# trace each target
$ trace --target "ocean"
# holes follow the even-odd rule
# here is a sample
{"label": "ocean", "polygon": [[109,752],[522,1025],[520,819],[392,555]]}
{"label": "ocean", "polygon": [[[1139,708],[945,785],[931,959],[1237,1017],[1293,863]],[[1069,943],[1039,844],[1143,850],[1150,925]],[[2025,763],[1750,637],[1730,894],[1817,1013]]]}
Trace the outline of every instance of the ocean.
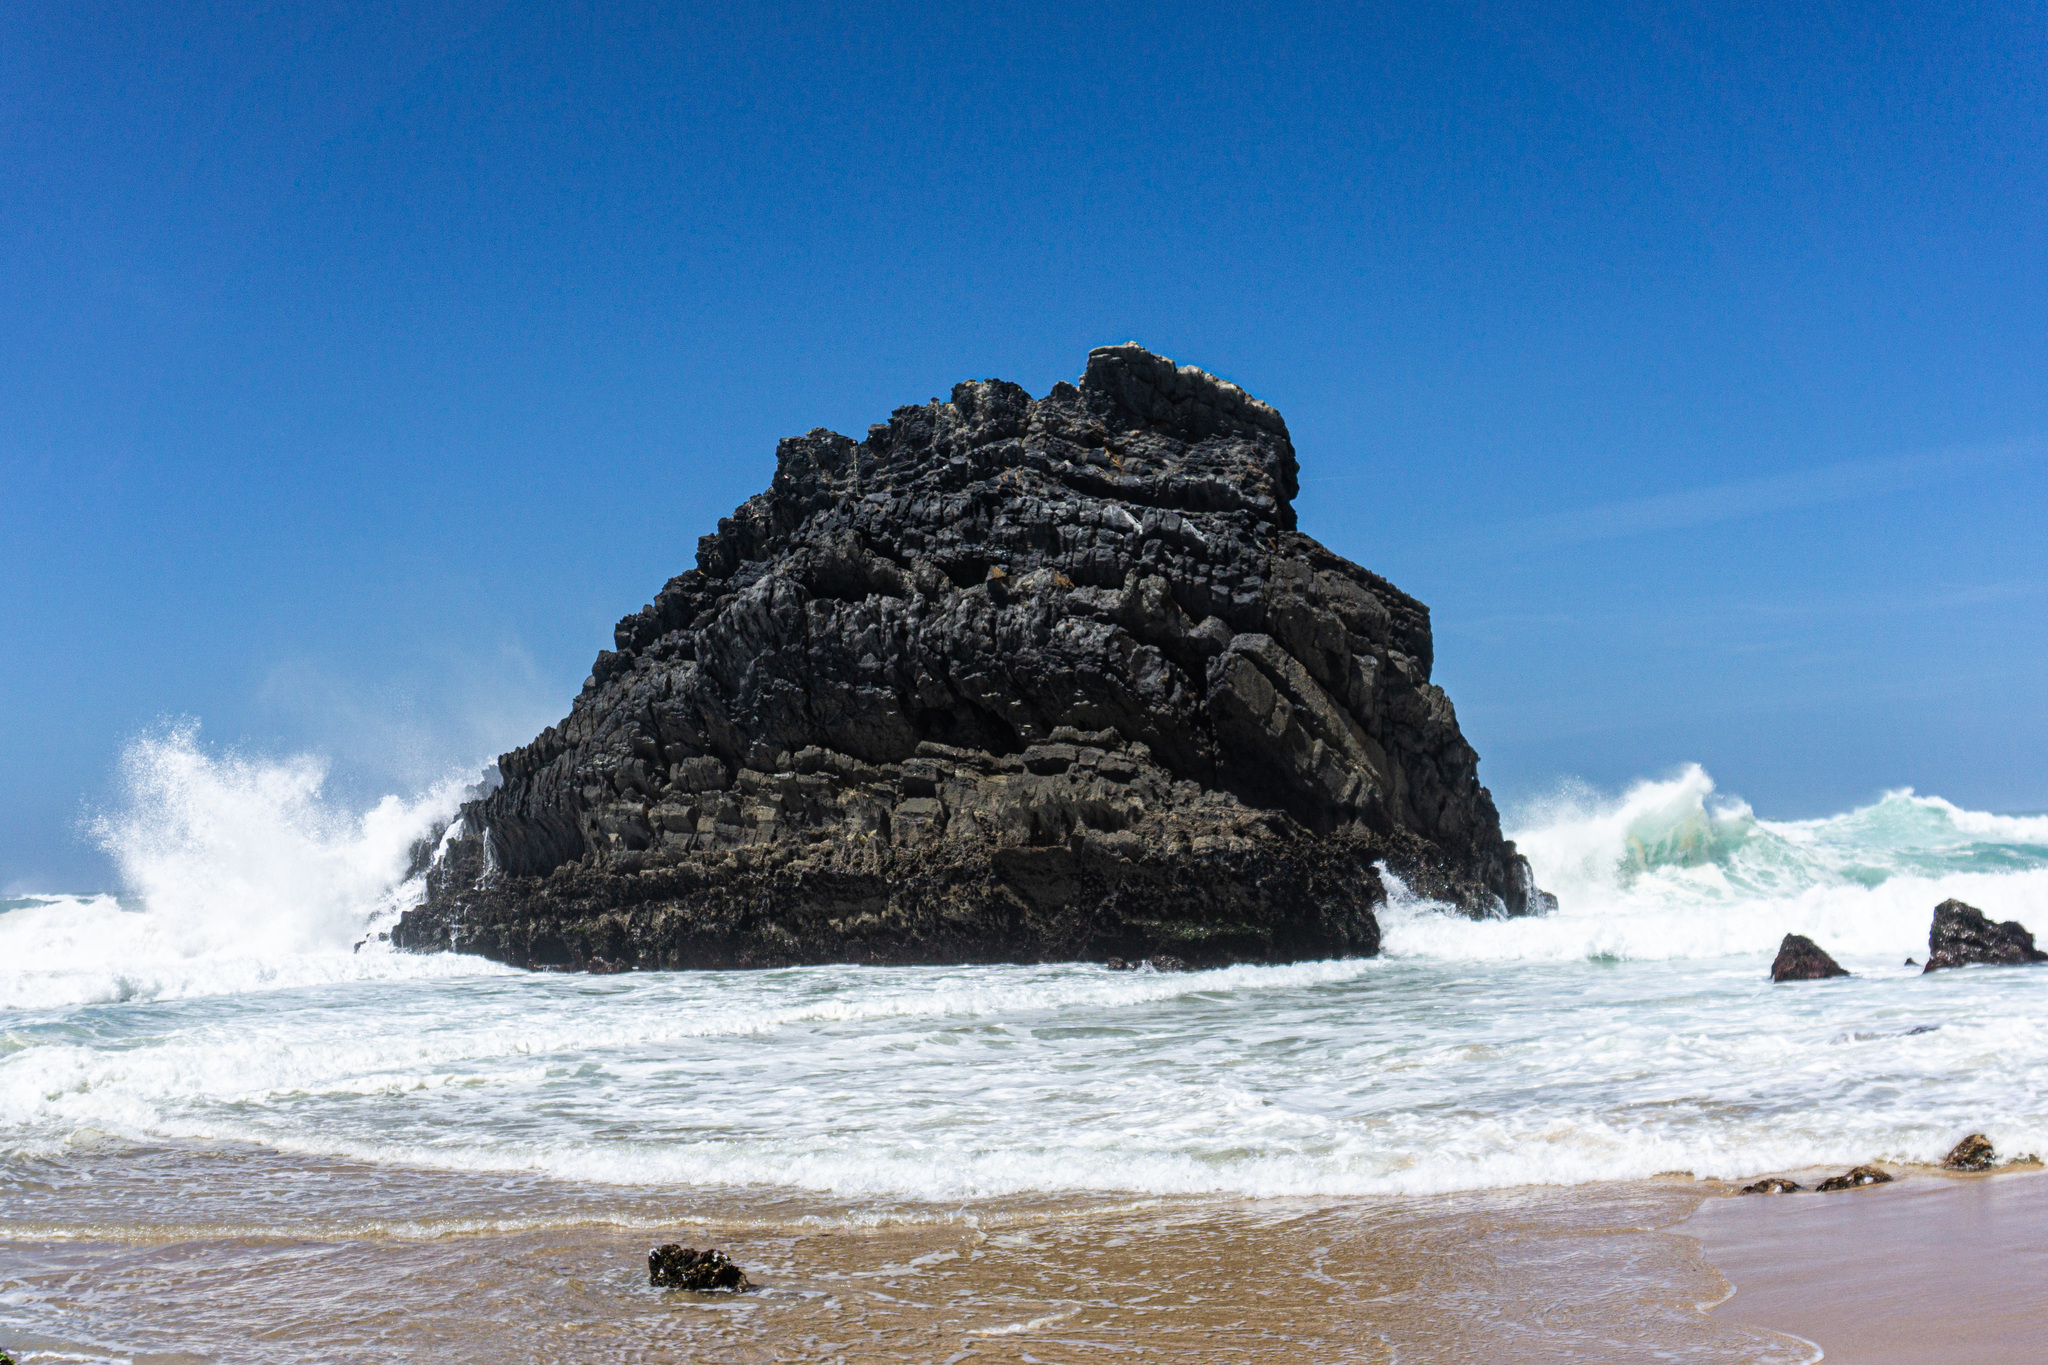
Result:
{"label": "ocean", "polygon": [[[2048,974],[1995,968],[1919,974],[1933,905],[1950,896],[2048,932],[2048,816],[1985,814],[1905,790],[1830,819],[1763,818],[1694,766],[1612,796],[1573,790],[1514,815],[1511,831],[1560,908],[1544,918],[1473,921],[1396,890],[1379,958],[1164,974],[1082,964],[567,975],[519,973],[476,958],[395,954],[375,936],[420,890],[401,881],[411,843],[452,811],[459,783],[360,812],[326,798],[321,765],[210,754],[186,731],[132,747],[124,802],[93,825],[121,868],[122,896],[31,895],[0,902],[0,1340],[68,1359],[493,1359],[498,1322],[576,1323],[593,1360],[690,1347],[742,1359],[945,1359],[956,1344],[1060,1360],[1059,1341],[1137,1344],[1146,1303],[1195,1239],[1232,1284],[1278,1257],[1297,1270],[1350,1245],[1408,1288],[1359,1295],[1339,1333],[1328,1295],[1292,1329],[1306,1359],[1460,1359],[1489,1321],[1453,1305],[1541,1300],[1561,1257],[1601,1264],[1614,1313],[1573,1326],[1551,1309],[1558,1359],[1592,1359],[1628,1312],[1676,1358],[1805,1359],[1782,1341],[1701,1344],[1712,1278],[1664,1228],[1706,1182],[1873,1160],[1926,1164],[1974,1130],[2006,1152],[2048,1152]],[[646,1245],[695,1236],[751,1257],[763,1294],[681,1310],[643,1286]],[[1812,936],[1854,975],[1774,987],[1767,966],[1786,932]],[[1175,1306],[1193,1353],[1233,1359],[1247,1322],[1209,1299]],[[893,1318],[848,1285],[905,1289]],[[1436,1348],[1404,1334],[1402,1313],[1439,1323]]]}

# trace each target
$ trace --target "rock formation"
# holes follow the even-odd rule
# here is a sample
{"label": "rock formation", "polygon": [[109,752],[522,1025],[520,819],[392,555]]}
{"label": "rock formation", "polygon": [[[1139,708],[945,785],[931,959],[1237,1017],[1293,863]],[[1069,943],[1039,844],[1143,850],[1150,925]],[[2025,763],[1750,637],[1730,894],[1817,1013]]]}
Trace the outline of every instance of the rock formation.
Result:
{"label": "rock formation", "polygon": [[773,484],[700,541],[696,564],[618,628],[565,720],[499,761],[502,785],[466,805],[424,903],[403,917],[393,941],[419,951],[454,946],[527,966],[735,967],[808,963],[1178,959],[1192,966],[1376,953],[1383,865],[1415,891],[1479,915],[1522,914],[1551,905],[1500,826],[1447,696],[1434,684],[1428,608],[1295,529],[1296,456],[1280,414],[1235,386],[1128,344],[1092,351],[1083,377],[1038,399],[1002,380],[957,384],[949,400],[901,408],[859,442],[823,429],[779,443]]}
{"label": "rock formation", "polygon": [[1742,1187],[1739,1192],[1745,1195],[1775,1195],[1801,1192],[1804,1188],[1801,1184],[1788,1178],[1770,1177]]}
{"label": "rock formation", "polygon": [[1946,900],[1936,907],[1930,928],[1929,957],[1922,973],[1974,964],[2013,965],[2048,961],[2048,954],[2035,949],[2033,935],[2015,920],[1993,924],[1982,912],[1956,899]]}
{"label": "rock formation", "polygon": [[1772,966],[1771,977],[1774,982],[1814,980],[1850,975],[1834,959],[1811,940],[1801,935],[1786,934]]}

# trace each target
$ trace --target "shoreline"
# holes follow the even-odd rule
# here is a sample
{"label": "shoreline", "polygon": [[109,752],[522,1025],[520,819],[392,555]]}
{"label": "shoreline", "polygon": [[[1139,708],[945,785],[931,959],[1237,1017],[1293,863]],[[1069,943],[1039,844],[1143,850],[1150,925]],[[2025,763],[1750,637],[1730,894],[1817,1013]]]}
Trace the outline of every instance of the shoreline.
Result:
{"label": "shoreline", "polygon": [[[1700,1309],[1725,1295],[1726,1283],[1675,1228],[1706,1196],[1694,1180],[1654,1180],[1426,1196],[1267,1198],[1063,1194],[941,1204],[838,1199],[777,1189],[571,1186],[543,1179],[398,1169],[219,1147],[90,1150],[68,1159],[0,1162],[9,1198],[0,1226],[0,1340],[20,1361],[122,1359],[142,1365],[221,1358],[291,1361],[696,1358],[742,1361],[1084,1360],[1138,1349],[1188,1363],[1273,1358],[1336,1362],[1609,1361],[1620,1342],[1676,1359],[1802,1365],[1812,1354],[1772,1329],[1714,1319]],[[726,1250],[760,1288],[740,1297],[656,1291],[645,1282],[648,1248],[667,1241]]]}
{"label": "shoreline", "polygon": [[[2036,1168],[1968,1176],[1904,1166],[1892,1185],[1826,1195],[1734,1196],[1732,1184],[1681,1177],[1435,1195],[1302,1198],[1067,1193],[948,1203],[847,1199],[767,1187],[601,1187],[539,1178],[376,1166],[236,1146],[142,1147],[117,1143],[65,1157],[0,1161],[9,1201],[0,1229],[0,1342],[20,1360],[126,1360],[145,1365],[209,1358],[493,1361],[521,1351],[547,1360],[704,1353],[731,1360],[1075,1360],[1142,1347],[1175,1361],[1225,1361],[1276,1353],[1314,1362],[1601,1361],[1634,1356],[1797,1365],[1821,1359],[1879,1365],[1941,1358],[1948,1365],[2013,1365],[2048,1357],[2048,1337],[2027,1312],[2027,1294],[2048,1272],[2036,1231],[2048,1209],[2048,1176]],[[738,1298],[657,1291],[646,1286],[646,1250],[668,1240],[727,1250],[761,1288]]]}

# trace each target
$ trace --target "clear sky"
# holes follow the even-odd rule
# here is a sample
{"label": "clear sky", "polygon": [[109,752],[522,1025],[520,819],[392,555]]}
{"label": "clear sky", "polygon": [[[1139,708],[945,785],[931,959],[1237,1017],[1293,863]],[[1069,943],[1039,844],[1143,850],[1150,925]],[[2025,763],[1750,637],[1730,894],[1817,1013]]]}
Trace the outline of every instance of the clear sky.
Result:
{"label": "clear sky", "polygon": [[1302,526],[1433,606],[1439,668],[1493,788],[1510,809],[1573,776],[1610,788],[1696,760],[1767,815],[1828,814],[1905,784],[1983,809],[2048,806],[2048,16],[2042,4],[1189,6],[43,5],[0,11],[0,889],[95,889],[111,876],[78,827],[114,787],[123,742],[167,720],[196,716],[215,745],[330,756],[343,794],[404,790],[519,742],[563,713],[615,621],[692,563],[696,537],[770,478],[775,439],[822,425],[851,433],[970,377],[1003,376],[1041,395],[1099,344],[1131,339],[1239,382],[1284,412],[1303,463]]}

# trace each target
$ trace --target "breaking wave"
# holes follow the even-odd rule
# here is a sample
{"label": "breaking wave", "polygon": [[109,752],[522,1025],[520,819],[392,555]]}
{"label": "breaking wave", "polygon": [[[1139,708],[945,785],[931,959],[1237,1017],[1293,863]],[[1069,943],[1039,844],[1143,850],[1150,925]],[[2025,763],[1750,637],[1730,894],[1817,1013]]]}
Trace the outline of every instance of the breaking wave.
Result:
{"label": "breaking wave", "polygon": [[[408,875],[415,845],[452,817],[465,788],[453,778],[409,800],[388,795],[367,810],[353,810],[328,796],[326,762],[305,755],[276,760],[207,751],[189,723],[130,743],[122,757],[120,802],[89,820],[89,833],[113,858],[125,891],[122,896],[34,896],[0,903],[0,1007],[36,1007],[227,993],[336,980],[446,973],[456,963],[400,958],[360,942],[420,898],[424,886]],[[461,971],[482,966],[461,958]]]}
{"label": "breaking wave", "polygon": [[1512,835],[1531,862],[1539,884],[1559,897],[1558,912],[1538,919],[1471,923],[1412,901],[1390,907],[1386,928],[1390,955],[1485,959],[1684,959],[1767,952],[1787,933],[1805,933],[1838,957],[1890,958],[1924,954],[1932,907],[1956,896],[1999,918],[2031,919],[2048,906],[2048,815],[1989,815],[1902,788],[1845,815],[1805,821],[1763,820],[1743,801],[1718,795],[1713,779],[1696,764],[1668,779],[1637,783],[1618,799],[1572,789],[1532,809]]}

